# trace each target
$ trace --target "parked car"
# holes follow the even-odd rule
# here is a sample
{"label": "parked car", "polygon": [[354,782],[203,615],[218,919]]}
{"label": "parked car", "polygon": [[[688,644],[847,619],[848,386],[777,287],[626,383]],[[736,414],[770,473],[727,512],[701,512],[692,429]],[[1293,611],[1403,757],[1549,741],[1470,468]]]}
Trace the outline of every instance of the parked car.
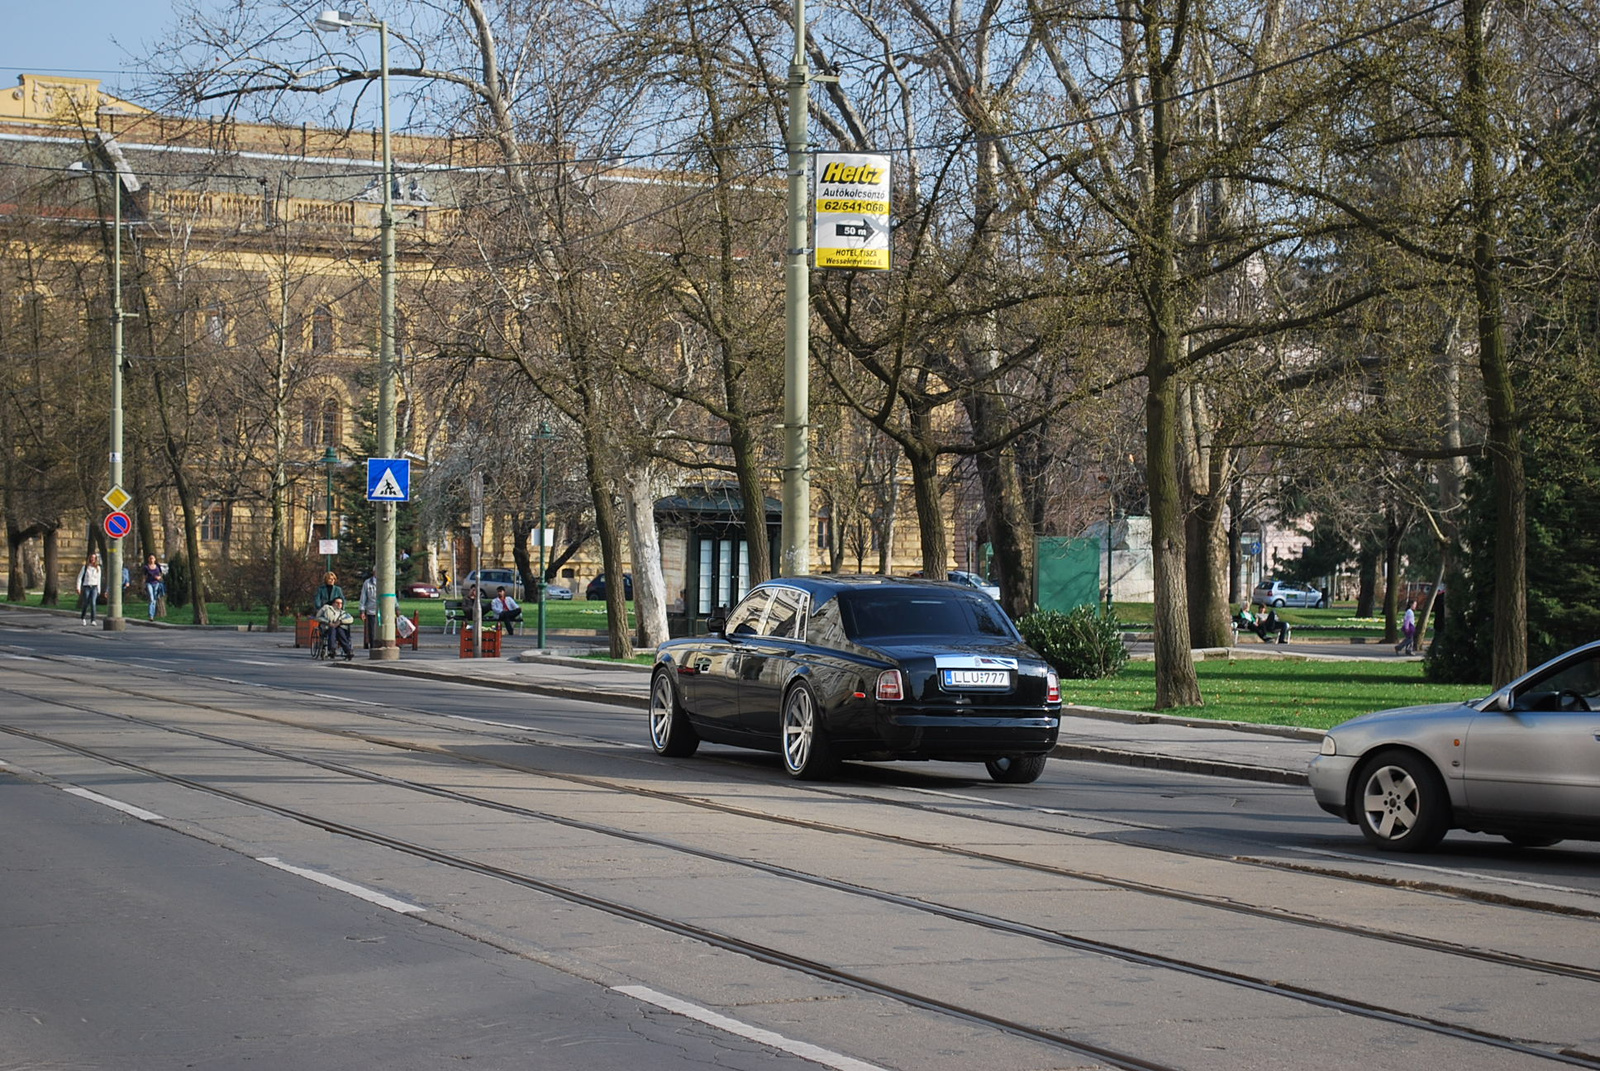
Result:
{"label": "parked car", "polygon": [[571,601],[573,597],[572,589],[564,585],[554,584],[545,584],[545,596],[547,601]]}
{"label": "parked car", "polygon": [[442,597],[442,593],[436,585],[422,582],[411,582],[402,586],[400,593],[403,597],[416,598],[437,599]]}
{"label": "parked car", "polygon": [[1296,582],[1274,580],[1258,583],[1252,593],[1252,602],[1263,606],[1283,607],[1287,606],[1323,608],[1329,606],[1326,594],[1311,586]]}
{"label": "parked car", "polygon": [[[604,600],[607,596],[607,584],[605,574],[600,574],[589,582],[585,590],[585,598],[591,601]],[[624,573],[624,600],[633,600],[633,593],[631,573]]]}
{"label": "parked car", "polygon": [[1499,835],[1522,847],[1548,846],[1566,838],[1600,840],[1600,641],[1579,647],[1546,663],[1485,698],[1376,712],[1344,723],[1330,730],[1310,768],[1310,783],[1317,802],[1326,811],[1358,826],[1366,840],[1380,849],[1405,852],[1429,850],[1452,828]]}
{"label": "parked car", "polygon": [[458,583],[458,594],[464,595],[471,586],[478,584],[480,596],[485,599],[493,599],[497,587],[504,586],[514,599],[521,601],[523,597],[523,588],[520,575],[515,569],[485,569],[471,571]]}
{"label": "parked car", "polygon": [[981,591],[997,601],[1000,597],[1000,590],[998,586],[989,582],[976,574],[966,571],[956,570],[949,573],[947,579],[951,582],[965,585]]}
{"label": "parked car", "polygon": [[972,589],[945,582],[873,576],[812,576],[773,580],[754,587],[724,619],[712,618],[713,635],[667,641],[659,647],[652,679],[648,725],[654,751],[674,758],[692,755],[702,740],[779,752],[789,775],[803,780],[827,777],[841,759],[883,760],[922,759],[984,763],[992,779],[1011,784],[1037,780],[1058,735],[1061,703],[1058,674],[1026,644],[995,601]]}

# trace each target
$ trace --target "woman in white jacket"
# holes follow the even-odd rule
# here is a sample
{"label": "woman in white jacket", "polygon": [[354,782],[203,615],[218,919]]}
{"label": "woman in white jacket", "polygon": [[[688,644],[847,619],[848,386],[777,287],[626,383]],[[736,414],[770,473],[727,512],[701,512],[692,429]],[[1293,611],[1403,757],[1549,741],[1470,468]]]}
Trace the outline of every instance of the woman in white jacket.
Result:
{"label": "woman in white jacket", "polygon": [[102,572],[98,553],[91,553],[87,562],[80,571],[77,582],[77,591],[80,597],[80,623],[86,625],[93,624],[96,620],[97,603],[102,580]]}

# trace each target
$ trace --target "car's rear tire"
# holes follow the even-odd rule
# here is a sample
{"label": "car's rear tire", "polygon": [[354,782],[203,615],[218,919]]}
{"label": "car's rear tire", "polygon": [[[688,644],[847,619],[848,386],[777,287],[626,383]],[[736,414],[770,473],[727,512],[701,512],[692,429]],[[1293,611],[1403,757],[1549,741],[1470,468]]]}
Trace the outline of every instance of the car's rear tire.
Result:
{"label": "car's rear tire", "polygon": [[1446,786],[1433,765],[1415,753],[1398,749],[1390,749],[1378,753],[1363,764],[1354,782],[1352,808],[1364,838],[1378,849],[1400,852],[1416,852],[1429,850],[1438,844],[1450,827],[1451,812]]}
{"label": "car's rear tire", "polygon": [[1280,608],[1286,606],[1285,598],[1279,597],[1273,600],[1271,604],[1272,606]]}
{"label": "car's rear tire", "polygon": [[676,758],[693,756],[701,741],[677,698],[675,686],[668,670],[657,670],[652,682],[649,716],[649,728],[652,747],[659,755]]}
{"label": "car's rear tire", "polygon": [[792,686],[784,698],[781,719],[781,745],[786,773],[799,780],[819,780],[828,778],[837,771],[838,763],[823,725],[814,693],[803,681]]}
{"label": "car's rear tire", "polygon": [[1521,848],[1540,848],[1553,846],[1560,843],[1565,838],[1527,833],[1510,833],[1504,835],[1505,839],[1514,846]]}
{"label": "car's rear tire", "polygon": [[1325,609],[1329,607],[1329,600],[1325,597],[1318,599],[1314,607],[1320,609]]}
{"label": "car's rear tire", "polygon": [[995,782],[1009,784],[1021,784],[1034,782],[1041,776],[1045,768],[1047,755],[1020,755],[1003,757],[986,761],[985,766],[990,776]]}

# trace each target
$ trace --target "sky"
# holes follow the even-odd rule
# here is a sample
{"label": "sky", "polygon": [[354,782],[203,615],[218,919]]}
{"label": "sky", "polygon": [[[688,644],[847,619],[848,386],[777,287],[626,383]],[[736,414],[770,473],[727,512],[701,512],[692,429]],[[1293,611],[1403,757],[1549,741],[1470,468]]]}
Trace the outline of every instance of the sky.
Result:
{"label": "sky", "polygon": [[171,0],[32,0],[13,4],[4,18],[5,33],[0,38],[0,85],[12,86],[20,73],[56,74],[103,79],[103,89],[113,92],[138,80],[126,72],[141,63],[144,55],[143,43],[164,39],[176,22]]}

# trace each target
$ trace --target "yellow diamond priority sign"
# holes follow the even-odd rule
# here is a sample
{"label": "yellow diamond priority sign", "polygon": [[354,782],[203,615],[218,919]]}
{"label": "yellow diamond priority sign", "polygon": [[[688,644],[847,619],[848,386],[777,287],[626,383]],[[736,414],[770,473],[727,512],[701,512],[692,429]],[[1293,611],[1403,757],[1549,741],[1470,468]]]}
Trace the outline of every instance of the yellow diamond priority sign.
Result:
{"label": "yellow diamond priority sign", "polygon": [[112,510],[119,511],[131,500],[131,496],[120,486],[114,486],[102,499]]}

